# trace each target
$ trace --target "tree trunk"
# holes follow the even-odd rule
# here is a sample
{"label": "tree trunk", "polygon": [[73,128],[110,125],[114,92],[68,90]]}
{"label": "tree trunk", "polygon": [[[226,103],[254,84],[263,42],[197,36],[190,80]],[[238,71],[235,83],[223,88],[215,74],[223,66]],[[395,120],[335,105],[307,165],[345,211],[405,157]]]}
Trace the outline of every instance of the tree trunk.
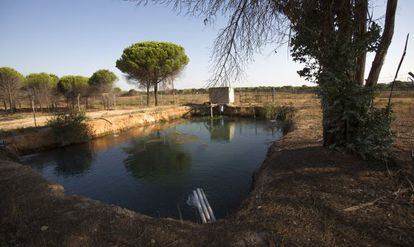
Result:
{"label": "tree trunk", "polygon": [[[367,22],[368,4],[368,0],[356,0],[356,22],[357,30],[356,37],[360,39],[366,34],[367,28]],[[357,56],[356,60],[356,64],[357,66],[355,73],[355,80],[359,85],[363,85],[364,83],[365,68],[366,62],[366,55],[367,51],[365,49]]]}
{"label": "tree trunk", "polygon": [[11,91],[10,87],[9,89],[8,87],[8,96],[9,104],[11,112],[12,112],[14,111],[13,102]]}
{"label": "tree trunk", "polygon": [[321,101],[322,111],[322,115],[323,135],[323,146],[326,147],[327,147],[333,144],[334,142],[334,138],[333,134],[330,130],[333,128],[332,124],[329,114],[329,107],[327,101],[322,97]]}
{"label": "tree trunk", "polygon": [[154,96],[155,106],[158,106],[158,85],[156,82],[154,85]]}
{"label": "tree trunk", "polygon": [[105,101],[105,97],[103,93],[101,96],[102,100],[102,104],[105,111],[107,109],[106,106]]}
{"label": "tree trunk", "polygon": [[3,100],[4,108],[6,112],[7,110],[7,105],[6,100]]}
{"label": "tree trunk", "polygon": [[372,87],[376,85],[387,53],[389,47],[391,43],[394,32],[395,16],[398,0],[387,0],[387,8],[386,13],[384,30],[381,39],[381,41],[372,64],[372,65],[366,84],[367,87]]}
{"label": "tree trunk", "polygon": [[146,93],[147,97],[146,98],[146,105],[149,106],[150,100],[150,93],[149,92],[150,88],[150,84],[148,82],[146,86],[147,87],[146,90],[147,88]]}

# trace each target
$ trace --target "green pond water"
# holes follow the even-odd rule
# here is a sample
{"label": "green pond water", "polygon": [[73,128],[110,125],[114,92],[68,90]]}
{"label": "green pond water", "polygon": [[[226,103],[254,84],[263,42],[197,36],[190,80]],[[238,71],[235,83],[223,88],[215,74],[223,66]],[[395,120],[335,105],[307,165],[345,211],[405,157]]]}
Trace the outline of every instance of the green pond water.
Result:
{"label": "green pond water", "polygon": [[248,193],[251,185],[253,172],[261,165],[271,142],[282,137],[282,131],[269,121],[242,118],[238,119],[223,117],[212,120],[208,118],[196,118],[163,125],[159,127],[151,127],[132,129],[115,136],[108,136],[93,140],[89,143],[52,150],[22,157],[24,162],[49,180],[63,185],[67,194],[81,195],[136,211],[150,216],[179,218],[181,213],[183,219],[198,221],[196,210],[187,203],[188,197],[195,188],[203,188],[217,218],[221,218],[235,211]]}

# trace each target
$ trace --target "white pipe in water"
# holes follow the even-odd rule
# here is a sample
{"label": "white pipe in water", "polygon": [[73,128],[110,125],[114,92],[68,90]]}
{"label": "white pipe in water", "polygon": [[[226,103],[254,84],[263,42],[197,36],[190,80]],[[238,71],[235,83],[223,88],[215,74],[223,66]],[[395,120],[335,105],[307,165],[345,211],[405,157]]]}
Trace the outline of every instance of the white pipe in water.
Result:
{"label": "white pipe in water", "polygon": [[197,188],[196,190],[199,198],[200,200],[201,206],[204,213],[208,222],[212,221],[211,220],[211,218],[208,211],[204,201],[203,198],[200,188]]}
{"label": "white pipe in water", "polygon": [[208,210],[210,216],[212,220],[212,222],[216,221],[216,219],[212,209],[207,199],[203,189],[201,189],[202,196],[204,200]]}
{"label": "white pipe in water", "polygon": [[206,218],[203,211],[201,206],[200,201],[197,194],[195,190],[193,191],[194,201],[194,202],[197,208],[201,218],[203,224],[207,222],[206,219]]}

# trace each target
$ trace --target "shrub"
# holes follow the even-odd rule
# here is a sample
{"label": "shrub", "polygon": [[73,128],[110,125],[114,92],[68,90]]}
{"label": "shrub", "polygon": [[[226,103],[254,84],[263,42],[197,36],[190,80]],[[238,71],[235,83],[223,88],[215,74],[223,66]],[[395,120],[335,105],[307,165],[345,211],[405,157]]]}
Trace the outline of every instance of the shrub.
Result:
{"label": "shrub", "polygon": [[264,116],[267,120],[268,119],[283,121],[290,119],[293,119],[294,114],[296,110],[293,106],[289,105],[277,106],[273,104],[265,104],[263,108],[264,108]]}
{"label": "shrub", "polygon": [[360,155],[364,158],[368,157],[385,161],[391,157],[392,151],[393,139],[394,135],[391,129],[392,118],[390,112],[387,108],[382,109],[371,107],[368,111],[365,116],[361,121],[361,126],[357,130],[356,137],[352,144],[348,144],[348,149]]}
{"label": "shrub", "polygon": [[89,140],[91,136],[91,131],[89,127],[86,123],[87,118],[84,112],[80,112],[75,110],[70,110],[69,112],[57,113],[53,118],[48,121],[48,125],[53,129],[54,135],[58,142],[62,145],[73,143],[79,143],[84,142]]}
{"label": "shrub", "polygon": [[350,152],[359,155],[363,158],[368,158],[385,161],[392,155],[393,134],[391,130],[392,116],[392,111],[391,107],[381,108],[375,107],[373,103],[375,93],[374,89],[362,87],[351,82],[352,83],[344,83],[342,90],[332,87],[324,87],[326,96],[330,102],[326,110],[330,125],[335,127],[328,129],[331,137],[335,138],[334,143],[328,147],[341,151]]}
{"label": "shrub", "polygon": [[278,121],[282,129],[284,134],[285,134],[293,130],[295,126],[294,123],[294,115],[296,111],[296,110],[293,106],[289,105],[277,106],[273,104],[265,104],[264,107],[264,118]]}

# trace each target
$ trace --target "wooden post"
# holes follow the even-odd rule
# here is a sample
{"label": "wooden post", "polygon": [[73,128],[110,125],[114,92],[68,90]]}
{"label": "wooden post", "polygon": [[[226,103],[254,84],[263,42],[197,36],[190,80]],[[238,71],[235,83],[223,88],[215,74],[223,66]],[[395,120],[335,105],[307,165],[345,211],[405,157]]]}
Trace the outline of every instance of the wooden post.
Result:
{"label": "wooden post", "polygon": [[173,104],[173,105],[177,104],[175,102],[175,94],[174,83],[172,80],[172,90]]}
{"label": "wooden post", "polygon": [[80,111],[80,94],[78,94],[77,97],[77,103],[78,111]]}
{"label": "wooden post", "polygon": [[398,65],[397,70],[395,74],[394,80],[392,81],[390,93],[387,106],[387,111],[391,110],[390,109],[392,96],[393,94],[394,86],[395,82],[397,79],[400,68],[405,57],[408,43],[409,37],[409,32],[406,37],[406,40],[402,56]]}
{"label": "wooden post", "polygon": [[103,93],[102,93],[101,97],[102,99],[102,103],[104,110],[106,110],[105,97]]}
{"label": "wooden post", "polygon": [[275,89],[276,88],[272,87],[272,103],[276,102],[275,101]]}
{"label": "wooden post", "polygon": [[212,119],[213,117],[213,104],[210,104],[210,115]]}
{"label": "wooden post", "polygon": [[116,105],[116,96],[117,95],[113,94],[113,107],[115,111]]}
{"label": "wooden post", "polygon": [[33,115],[35,127],[37,127],[36,115],[34,101],[34,96],[32,96],[31,99],[31,103]]}

